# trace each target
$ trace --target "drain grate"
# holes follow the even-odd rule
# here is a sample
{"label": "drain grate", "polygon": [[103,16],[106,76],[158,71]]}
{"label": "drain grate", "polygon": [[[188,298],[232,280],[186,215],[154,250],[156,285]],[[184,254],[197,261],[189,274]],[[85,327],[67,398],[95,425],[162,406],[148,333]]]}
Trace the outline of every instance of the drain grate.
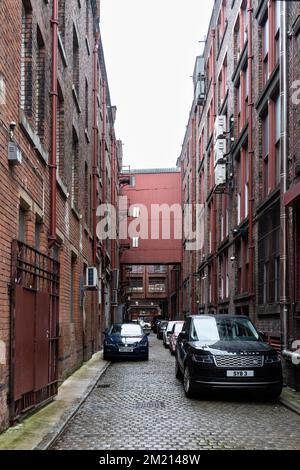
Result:
{"label": "drain grate", "polygon": [[161,401],[150,401],[146,402],[139,402],[135,404],[135,408],[138,409],[155,409],[153,410],[160,409],[164,409],[165,407],[165,402]]}
{"label": "drain grate", "polygon": [[97,388],[101,388],[105,389],[110,387],[112,385],[108,384],[101,384],[97,385]]}

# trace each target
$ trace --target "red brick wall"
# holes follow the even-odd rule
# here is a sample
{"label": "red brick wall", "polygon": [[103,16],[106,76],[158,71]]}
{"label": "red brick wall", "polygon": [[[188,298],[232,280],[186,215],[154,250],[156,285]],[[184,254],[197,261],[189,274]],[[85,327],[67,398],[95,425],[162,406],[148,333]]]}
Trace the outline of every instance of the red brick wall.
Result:
{"label": "red brick wall", "polygon": [[[10,321],[8,285],[11,281],[11,244],[13,239],[18,238],[18,224],[20,203],[26,210],[25,242],[34,246],[36,215],[42,222],[40,250],[46,254],[48,248],[50,205],[49,171],[48,165],[51,148],[50,142],[51,110],[50,92],[51,88],[52,46],[50,20],[52,13],[50,3],[36,0],[26,1],[25,5],[32,5],[31,19],[32,47],[27,48],[27,61],[32,60],[32,67],[25,69],[28,79],[28,73],[32,73],[30,92],[32,96],[32,113],[27,112],[28,119],[20,109],[21,99],[21,57],[22,1],[18,0],[12,9],[10,0],[2,0],[0,7],[0,72],[5,84],[5,99],[0,104],[0,165],[1,169],[0,188],[0,257],[1,261],[0,284],[0,340],[6,344],[6,365],[0,365],[0,430],[8,426],[7,400],[9,389],[9,353]],[[60,98],[63,102],[64,126],[58,129],[60,144],[59,178],[57,184],[57,233],[60,244],[59,257],[61,264],[60,304],[59,323],[60,330],[59,353],[59,376],[62,380],[100,348],[101,338],[101,323],[102,307],[98,303],[98,294],[85,292],[85,316],[83,310],[80,287],[83,283],[84,266],[93,265],[91,216],[85,224],[84,213],[87,189],[89,194],[92,171],[92,130],[93,50],[95,41],[93,24],[99,13],[95,9],[98,2],[91,0],[88,34],[86,38],[86,3],[75,0],[67,0],[65,4],[65,25],[63,37],[63,50],[59,46],[58,59],[58,81]],[[41,56],[45,62],[45,81],[39,84],[39,97],[44,90],[44,99],[40,101],[40,113],[46,117],[36,130],[36,112],[37,82],[43,72],[36,62],[37,52],[37,26],[43,39],[44,47]],[[71,165],[73,128],[78,136],[78,211],[72,210]],[[11,121],[17,122],[14,138],[22,150],[23,162],[18,166],[9,166],[7,156],[7,149],[9,137],[8,126]],[[72,66],[73,24],[76,24],[79,41],[79,94],[77,104],[74,98],[72,88],[73,77]],[[74,280],[74,317],[72,322],[70,317],[71,257],[76,257]],[[99,79],[99,96],[98,119],[100,137],[102,126],[100,110],[102,104],[102,92]],[[87,130],[85,111],[85,84],[87,80],[88,86],[88,101],[89,116]],[[38,131],[41,136],[37,151],[29,135]],[[114,132],[112,116],[108,115],[107,138]],[[87,188],[84,179],[86,163],[88,170],[89,184]],[[111,151],[109,145],[108,160],[108,174],[111,178],[110,165]],[[99,71],[105,74],[105,65],[102,61]],[[89,200],[89,210],[93,209]]]}

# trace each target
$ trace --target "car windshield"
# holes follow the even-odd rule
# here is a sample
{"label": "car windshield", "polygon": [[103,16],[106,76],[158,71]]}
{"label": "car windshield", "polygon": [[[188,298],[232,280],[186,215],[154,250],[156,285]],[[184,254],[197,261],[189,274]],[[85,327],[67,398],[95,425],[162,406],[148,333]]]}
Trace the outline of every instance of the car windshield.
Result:
{"label": "car windshield", "polygon": [[195,341],[207,341],[211,342],[224,341],[255,341],[259,340],[259,335],[253,324],[248,319],[244,318],[206,318],[200,319],[194,319],[191,332],[191,339]]}
{"label": "car windshield", "polygon": [[143,335],[143,331],[139,324],[118,324],[112,326],[110,331],[109,334],[111,335],[132,336],[141,336]]}
{"label": "car windshield", "polygon": [[175,333],[179,333],[183,330],[182,329],[184,322],[180,322],[182,323],[176,323],[173,328],[173,332]]}
{"label": "car windshield", "polygon": [[167,331],[170,332],[171,332],[173,327],[175,323],[173,320],[172,322],[168,322],[167,327]]}
{"label": "car windshield", "polygon": [[167,327],[168,322],[167,321],[163,321],[158,325],[161,327]]}

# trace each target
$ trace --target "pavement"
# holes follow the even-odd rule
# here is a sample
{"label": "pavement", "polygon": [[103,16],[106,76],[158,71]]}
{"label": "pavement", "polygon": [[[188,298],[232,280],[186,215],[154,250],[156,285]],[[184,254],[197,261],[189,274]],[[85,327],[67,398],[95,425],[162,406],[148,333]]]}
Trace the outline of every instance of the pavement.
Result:
{"label": "pavement", "polygon": [[59,434],[61,433],[67,424],[77,412],[93,389],[98,381],[109,365],[109,362],[102,360],[102,352],[98,352],[71,376],[63,382],[59,389],[58,394],[52,402],[26,418],[19,424],[10,428],[5,432],[0,435],[0,450],[44,450],[50,447]]}
{"label": "pavement", "polygon": [[[241,400],[189,400],[185,398],[181,383],[174,378],[174,359],[153,334],[150,338],[150,362],[122,362],[113,364],[108,368],[110,363],[103,360],[101,351],[96,354],[60,386],[58,395],[51,403],[25,419],[22,423],[8,430],[0,436],[0,450],[89,449],[207,449],[300,449],[300,393],[285,387],[278,403],[264,403]],[[291,430],[286,438],[286,429]],[[251,437],[251,428],[255,431]]]}

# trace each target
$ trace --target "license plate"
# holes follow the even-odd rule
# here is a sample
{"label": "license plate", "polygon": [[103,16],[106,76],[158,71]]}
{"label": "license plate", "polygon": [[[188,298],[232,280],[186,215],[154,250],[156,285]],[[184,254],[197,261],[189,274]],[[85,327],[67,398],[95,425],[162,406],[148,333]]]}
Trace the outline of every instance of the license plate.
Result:
{"label": "license plate", "polygon": [[248,371],[238,370],[235,370],[231,371],[227,371],[227,377],[236,377],[240,378],[249,377],[254,377],[254,371]]}
{"label": "license plate", "polygon": [[119,350],[119,352],[126,353],[131,353],[133,352],[133,348],[127,347],[120,347]]}

